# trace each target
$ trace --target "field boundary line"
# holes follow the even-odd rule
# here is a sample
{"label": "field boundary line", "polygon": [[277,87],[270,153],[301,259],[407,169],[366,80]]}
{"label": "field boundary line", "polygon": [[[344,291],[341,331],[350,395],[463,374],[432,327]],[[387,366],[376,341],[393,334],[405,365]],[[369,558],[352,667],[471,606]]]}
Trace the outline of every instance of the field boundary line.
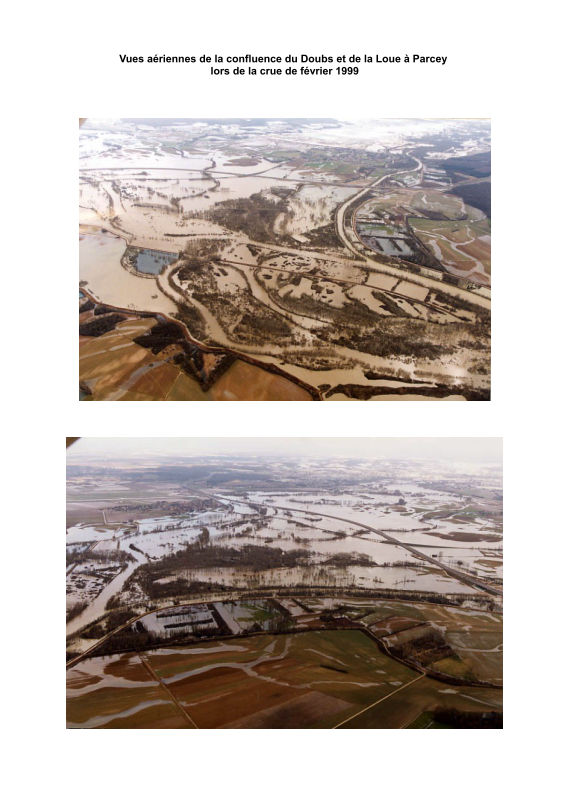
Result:
{"label": "field boundary line", "polygon": [[152,678],[155,679],[173,702],[175,707],[181,712],[185,719],[189,721],[193,728],[198,729],[198,727],[181,705],[174,695],[157,675],[151,667],[144,656],[140,655],[140,659],[142,664]]}
{"label": "field boundary line", "polygon": [[362,710],[348,718],[331,728],[336,729],[342,726],[363,713],[374,707],[383,701],[396,694],[425,676],[424,672],[421,672],[420,675],[413,679],[409,682],[402,686],[403,687],[398,688]]}

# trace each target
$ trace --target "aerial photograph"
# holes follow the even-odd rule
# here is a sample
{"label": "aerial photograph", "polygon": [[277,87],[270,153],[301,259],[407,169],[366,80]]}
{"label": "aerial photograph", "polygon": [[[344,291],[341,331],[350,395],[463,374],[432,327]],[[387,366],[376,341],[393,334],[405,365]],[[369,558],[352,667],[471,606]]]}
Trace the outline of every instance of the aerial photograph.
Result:
{"label": "aerial photograph", "polygon": [[67,729],[503,729],[503,489],[502,438],[208,438],[67,438],[66,541],[66,713]]}
{"label": "aerial photograph", "polygon": [[79,399],[83,401],[264,401],[490,401],[491,392],[491,120],[482,119],[380,119],[243,118],[85,119],[79,128]]}

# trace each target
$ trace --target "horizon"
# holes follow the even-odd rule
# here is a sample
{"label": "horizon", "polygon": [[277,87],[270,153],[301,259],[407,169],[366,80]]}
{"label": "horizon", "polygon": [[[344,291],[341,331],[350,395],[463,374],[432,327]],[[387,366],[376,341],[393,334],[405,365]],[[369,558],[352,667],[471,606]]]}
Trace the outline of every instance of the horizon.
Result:
{"label": "horizon", "polygon": [[161,458],[179,458],[201,455],[234,457],[240,455],[255,455],[311,458],[326,457],[389,460],[433,460],[469,463],[489,463],[503,465],[503,438],[497,437],[303,437],[82,437],[68,449],[68,458],[101,458],[105,456],[127,458],[138,456]]}

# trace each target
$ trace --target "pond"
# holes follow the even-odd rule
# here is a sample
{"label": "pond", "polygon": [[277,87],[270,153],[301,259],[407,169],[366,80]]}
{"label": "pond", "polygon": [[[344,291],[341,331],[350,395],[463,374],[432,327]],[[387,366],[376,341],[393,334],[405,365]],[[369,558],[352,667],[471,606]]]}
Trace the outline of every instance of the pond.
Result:
{"label": "pond", "polygon": [[138,271],[142,273],[158,275],[164,266],[172,264],[178,259],[178,255],[173,253],[155,250],[143,249],[138,252],[136,259],[136,267]]}

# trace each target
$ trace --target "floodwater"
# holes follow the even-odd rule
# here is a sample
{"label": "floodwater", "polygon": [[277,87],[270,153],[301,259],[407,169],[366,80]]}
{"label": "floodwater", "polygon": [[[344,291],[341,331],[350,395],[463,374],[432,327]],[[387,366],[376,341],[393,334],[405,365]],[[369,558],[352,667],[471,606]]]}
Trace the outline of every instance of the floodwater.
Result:
{"label": "floodwater", "polygon": [[66,543],[87,542],[103,540],[109,539],[113,533],[113,528],[106,528],[102,523],[99,525],[86,525],[78,524],[67,529],[66,539]]}
{"label": "floodwater", "polygon": [[143,249],[137,254],[136,261],[136,269],[142,273],[159,274],[165,265],[169,265],[178,259],[178,255],[157,250]]}
{"label": "floodwater", "polygon": [[[135,560],[104,589],[82,614],[68,625],[68,635],[104,614],[104,607],[111,595],[120,590],[137,565],[173,553],[196,539],[206,524],[213,544],[238,548],[247,545],[265,546],[284,551],[305,550],[312,553],[308,560],[293,567],[256,571],[251,567],[233,565],[180,571],[176,577],[225,584],[245,591],[262,587],[325,586],[359,587],[366,590],[384,588],[424,592],[467,593],[472,589],[412,552],[413,547],[449,567],[478,574],[479,578],[496,579],[502,576],[502,542],[498,502],[493,502],[488,491],[485,503],[472,503],[466,481],[464,492],[445,491],[399,479],[385,484],[370,483],[359,492],[249,492],[246,500],[234,493],[219,491],[220,498],[203,511],[188,516],[144,518],[135,525],[137,533],[115,532],[123,538],[112,540],[103,526],[75,526],[69,530],[68,541],[100,541],[100,550],[108,546],[128,551],[131,543],[144,553],[133,552]],[[351,556],[346,567],[337,566],[337,560],[328,563],[333,554],[365,554],[375,563],[369,566],[361,559]],[[234,630],[240,615],[229,606],[221,614]],[[367,528],[379,529],[404,544],[397,545]],[[260,517],[251,504],[266,505],[268,515]],[[162,619],[152,624],[158,628],[165,625]]]}
{"label": "floodwater", "polygon": [[110,233],[89,234],[79,235],[80,279],[87,283],[87,288],[98,299],[107,304],[125,308],[174,315],[177,307],[169,298],[162,293],[156,282],[136,275],[123,268],[120,261],[126,247],[125,240]]}
{"label": "floodwater", "polygon": [[413,253],[407,241],[400,239],[396,239],[372,237],[364,235],[362,239],[367,245],[375,251],[386,254],[390,256],[400,257],[409,256]]}
{"label": "floodwater", "polygon": [[205,604],[197,604],[190,607],[174,609],[169,612],[150,613],[144,616],[141,620],[148,630],[160,634],[176,635],[186,634],[203,627],[216,628],[216,621]]}
{"label": "floodwater", "polygon": [[439,572],[416,568],[351,566],[345,569],[328,566],[311,565],[288,568],[269,569],[260,573],[251,569],[217,568],[181,572],[178,576],[193,580],[198,580],[235,586],[243,590],[258,589],[260,585],[267,588],[332,586],[350,588],[358,586],[364,589],[376,589],[380,587],[392,589],[401,589],[422,592],[466,593],[472,590],[459,581]]}
{"label": "floodwater", "polygon": [[314,185],[304,185],[298,191],[288,198],[287,202],[290,212],[286,214],[282,212],[277,218],[274,225],[274,230],[279,233],[287,233],[297,238],[307,231],[329,224],[332,220],[332,212],[338,204],[353,195],[353,188],[329,187]]}
{"label": "floodwater", "polygon": [[132,552],[134,561],[128,564],[126,568],[114,578],[90,604],[86,608],[82,613],[67,623],[66,630],[66,634],[69,635],[82,628],[102,616],[105,612],[105,606],[109,599],[116,593],[120,592],[126,580],[130,577],[137,567],[145,561],[137,552]]}

